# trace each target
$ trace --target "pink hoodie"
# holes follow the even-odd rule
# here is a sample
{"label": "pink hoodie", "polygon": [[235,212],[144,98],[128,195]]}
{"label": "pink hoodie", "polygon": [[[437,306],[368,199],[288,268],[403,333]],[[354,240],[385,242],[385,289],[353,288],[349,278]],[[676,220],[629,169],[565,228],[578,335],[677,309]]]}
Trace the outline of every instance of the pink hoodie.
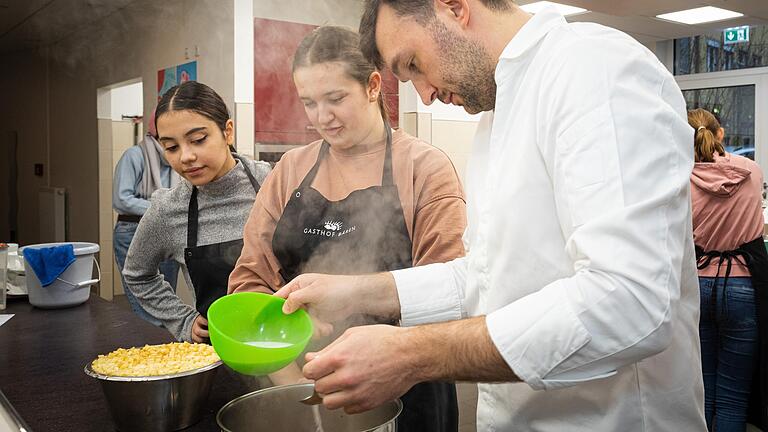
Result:
{"label": "pink hoodie", "polygon": [[[695,164],[691,178],[691,191],[693,211],[693,231],[695,244],[707,251],[723,251],[736,249],[741,245],[757,238],[763,234],[762,193],[763,175],[758,165],[752,160],[737,155],[727,154],[723,156],[715,156],[715,162],[710,163],[700,162]],[[734,277],[750,276],[748,269],[734,260],[730,275]],[[708,267],[699,271],[700,276],[716,276],[718,260],[713,259]],[[725,263],[720,272],[720,277],[725,275]]]}

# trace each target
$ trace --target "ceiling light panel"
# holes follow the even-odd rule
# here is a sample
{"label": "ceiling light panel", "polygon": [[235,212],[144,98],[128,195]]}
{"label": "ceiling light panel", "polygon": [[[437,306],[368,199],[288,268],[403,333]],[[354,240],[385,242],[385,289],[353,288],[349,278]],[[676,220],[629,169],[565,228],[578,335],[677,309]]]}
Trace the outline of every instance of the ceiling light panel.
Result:
{"label": "ceiling light panel", "polygon": [[732,11],[711,6],[702,7],[659,15],[657,15],[657,18],[691,25],[696,24],[719,21],[741,17],[744,15],[741,13]]}
{"label": "ceiling light panel", "polygon": [[520,6],[520,8],[527,12],[532,14],[536,14],[543,9],[549,7],[555,7],[557,11],[561,14],[565,16],[577,14],[586,12],[589,10],[581,8],[563,4],[547,1],[540,1]]}

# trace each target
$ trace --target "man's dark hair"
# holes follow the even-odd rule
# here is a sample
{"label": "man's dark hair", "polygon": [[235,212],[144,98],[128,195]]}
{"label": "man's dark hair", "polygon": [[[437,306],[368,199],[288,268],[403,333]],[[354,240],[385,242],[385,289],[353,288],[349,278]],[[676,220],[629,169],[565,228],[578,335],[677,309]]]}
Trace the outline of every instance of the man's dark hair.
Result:
{"label": "man's dark hair", "polygon": [[[384,4],[392,8],[399,17],[411,17],[421,24],[426,25],[435,17],[434,0],[364,0],[363,11],[359,29],[361,50],[367,59],[381,70],[386,66],[376,45],[376,26],[379,8]],[[486,8],[496,11],[505,11],[511,8],[512,0],[480,0]]]}

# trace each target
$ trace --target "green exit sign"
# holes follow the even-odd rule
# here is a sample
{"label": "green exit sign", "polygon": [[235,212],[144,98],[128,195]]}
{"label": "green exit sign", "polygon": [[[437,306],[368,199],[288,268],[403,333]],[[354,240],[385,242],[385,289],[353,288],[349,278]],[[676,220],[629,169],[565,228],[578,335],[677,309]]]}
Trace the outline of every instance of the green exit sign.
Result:
{"label": "green exit sign", "polygon": [[731,44],[747,42],[749,41],[749,26],[743,26],[741,27],[729,28],[724,30],[724,38],[725,44]]}

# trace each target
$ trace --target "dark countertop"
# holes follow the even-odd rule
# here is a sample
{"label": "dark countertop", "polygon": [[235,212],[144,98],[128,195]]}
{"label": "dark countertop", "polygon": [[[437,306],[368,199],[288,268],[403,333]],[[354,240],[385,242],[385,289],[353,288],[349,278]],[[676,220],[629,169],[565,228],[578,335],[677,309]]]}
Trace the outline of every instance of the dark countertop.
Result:
{"label": "dark countertop", "polygon": [[[85,304],[70,308],[49,310],[36,308],[22,300],[11,300],[3,313],[16,315],[0,327],[0,389],[34,432],[99,431],[115,431],[114,426],[99,382],[83,373],[84,366],[99,354],[106,354],[118,348],[172,342],[173,338],[165,329],[156,327],[140,319],[128,309],[93,295]],[[237,379],[231,371],[222,366],[219,370],[206,406],[203,420],[183,431],[219,431],[215,419],[216,412],[227,402],[250,391],[245,379]]]}

